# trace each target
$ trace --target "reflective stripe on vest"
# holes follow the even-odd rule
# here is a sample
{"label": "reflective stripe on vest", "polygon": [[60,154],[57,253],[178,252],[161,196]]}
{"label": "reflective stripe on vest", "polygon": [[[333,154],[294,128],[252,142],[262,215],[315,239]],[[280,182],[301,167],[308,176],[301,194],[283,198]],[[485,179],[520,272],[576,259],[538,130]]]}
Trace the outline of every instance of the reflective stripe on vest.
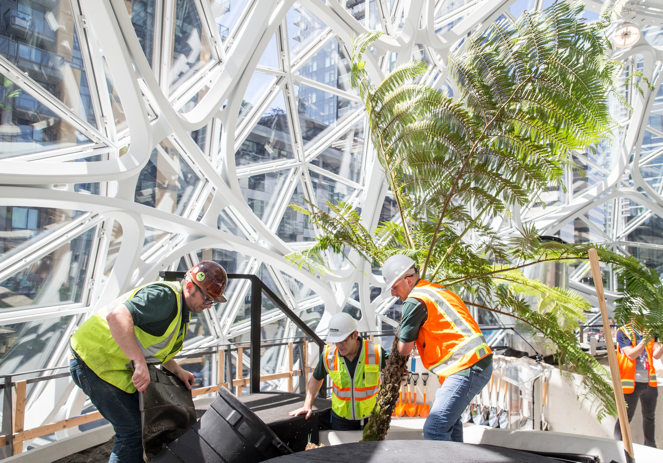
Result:
{"label": "reflective stripe on vest", "polygon": [[460,298],[451,292],[438,285],[426,281],[421,279],[410,293],[408,298],[415,298],[427,305],[428,317],[420,329],[417,344],[425,368],[437,375],[441,384],[447,376],[469,367],[492,352],[475,321]]}
{"label": "reflective stripe on vest", "polygon": [[361,344],[358,361],[353,377],[350,377],[345,360],[339,353],[335,346],[327,345],[324,351],[324,365],[332,381],[332,410],[339,416],[346,419],[356,420],[368,417],[375,405],[380,379],[380,346],[365,339]]}
{"label": "reflective stripe on vest", "polygon": [[[460,315],[459,316],[456,312],[439,293],[431,288],[423,288],[415,287],[410,294],[409,297],[417,298],[417,295],[421,295],[426,296],[432,300],[436,307],[447,319],[455,330],[460,332],[466,336],[471,336],[475,334],[475,332]],[[451,310],[446,310],[443,308],[448,308]]]}
{"label": "reflective stripe on vest", "polygon": [[437,376],[444,375],[444,371],[451,367],[456,362],[460,361],[463,357],[469,353],[476,352],[478,360],[484,357],[487,351],[487,345],[485,339],[482,334],[475,334],[467,339],[456,347],[453,351],[449,352],[447,356],[437,364],[428,369]]}
{"label": "reflective stripe on vest", "polygon": [[[81,325],[71,338],[70,343],[72,348],[93,372],[105,381],[128,393],[132,393],[136,391],[131,379],[133,373],[131,369],[131,362],[117,344],[111,333],[106,317],[106,310],[102,309],[92,316]],[[160,336],[153,336],[137,327],[133,327],[137,343],[147,362],[159,364],[169,361],[182,349],[184,338],[188,329],[188,323],[182,324],[182,318],[185,317],[180,284],[176,282],[157,282],[147,284],[133,290],[116,299],[113,304],[108,306],[114,308],[133,298],[139,291],[149,285],[156,285],[168,287],[176,296],[176,314],[164,333]],[[179,336],[181,326],[184,328]]]}

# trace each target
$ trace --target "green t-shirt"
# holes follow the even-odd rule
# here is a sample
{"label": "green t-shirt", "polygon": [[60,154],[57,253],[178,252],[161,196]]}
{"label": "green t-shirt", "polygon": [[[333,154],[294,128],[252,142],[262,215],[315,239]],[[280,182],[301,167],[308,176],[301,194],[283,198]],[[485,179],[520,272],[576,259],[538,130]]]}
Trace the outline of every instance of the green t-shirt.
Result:
{"label": "green t-shirt", "polygon": [[[349,374],[351,378],[354,378],[354,373],[359,359],[362,354],[363,348],[363,342],[361,337],[357,338],[362,342],[360,350],[356,356],[350,361],[345,357],[341,357],[346,360],[346,365]],[[325,360],[321,354],[319,361],[313,374],[314,378],[319,381],[325,379],[328,374],[324,364]],[[386,359],[387,355],[385,350],[380,346],[381,369],[384,369],[386,363]]]}
{"label": "green t-shirt", "polygon": [[[138,327],[147,333],[154,336],[162,336],[177,314],[177,301],[176,296],[172,290],[162,285],[149,285],[142,289],[131,299],[124,302],[124,303],[132,317],[134,325]],[[185,325],[189,320],[190,314],[183,298],[183,304],[184,314],[180,328],[180,336]]]}
{"label": "green t-shirt", "polygon": [[[426,305],[417,299],[413,298],[409,298],[403,303],[402,310],[402,316],[399,339],[400,341],[405,343],[412,342],[417,340],[419,331],[421,327],[427,319],[428,314]],[[481,372],[492,363],[492,353],[470,367],[476,371]],[[464,369],[454,374],[462,376],[469,376],[469,369]]]}

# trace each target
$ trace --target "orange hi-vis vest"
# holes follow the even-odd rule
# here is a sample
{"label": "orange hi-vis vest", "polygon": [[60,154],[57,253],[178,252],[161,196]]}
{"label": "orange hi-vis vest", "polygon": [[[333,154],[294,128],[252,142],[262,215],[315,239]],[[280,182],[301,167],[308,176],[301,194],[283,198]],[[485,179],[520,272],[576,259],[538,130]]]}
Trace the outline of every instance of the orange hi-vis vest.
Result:
{"label": "orange hi-vis vest", "polygon": [[381,361],[379,344],[363,340],[361,344],[361,348],[357,355],[359,356],[353,378],[350,376],[344,359],[338,352],[338,348],[334,345],[327,344],[324,351],[325,367],[332,381],[332,411],[341,417],[350,420],[358,420],[368,417],[375,406],[380,382],[380,373]]}
{"label": "orange hi-vis vest", "polygon": [[409,298],[414,298],[426,304],[428,315],[427,319],[421,327],[416,342],[424,367],[438,376],[441,385],[448,376],[470,367],[491,353],[491,349],[487,344],[478,325],[461,299],[455,294],[440,285],[423,280],[419,281],[409,294]]}
{"label": "orange hi-vis vest", "polygon": [[[629,394],[633,392],[635,387],[636,359],[631,360],[626,355],[622,353],[618,344],[617,349],[617,356],[622,388],[624,394]],[[653,350],[654,342],[653,340],[647,344],[645,348],[647,355],[649,366],[649,380],[648,384],[653,387],[657,387],[658,385],[656,372],[653,361]],[[627,324],[619,329],[627,338],[631,340],[633,348],[637,345],[635,330],[631,326],[631,324]]]}

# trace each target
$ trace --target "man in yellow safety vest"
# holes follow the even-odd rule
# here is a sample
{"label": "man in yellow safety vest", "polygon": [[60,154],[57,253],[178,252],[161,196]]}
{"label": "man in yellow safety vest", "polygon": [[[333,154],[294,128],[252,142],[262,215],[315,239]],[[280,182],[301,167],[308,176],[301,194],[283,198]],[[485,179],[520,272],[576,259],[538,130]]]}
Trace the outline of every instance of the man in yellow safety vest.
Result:
{"label": "man in yellow safety vest", "polygon": [[160,364],[178,377],[190,389],[194,379],[193,374],[180,367],[172,358],[182,349],[189,322],[191,312],[198,314],[211,307],[216,302],[227,302],[223,294],[227,284],[227,274],[217,262],[207,261],[198,264],[189,270],[183,282],[156,282],[141,286],[120,297],[108,313],[103,309],[93,315],[81,325],[70,339],[71,356],[70,371],[74,383],[81,388],[98,410],[114,427],[116,438],[109,462],[143,463],[141,416],[137,391],[143,392],[148,387],[150,380],[147,364]]}
{"label": "man in yellow safety vest", "polygon": [[492,374],[492,354],[476,322],[461,299],[443,286],[420,279],[414,260],[404,255],[394,255],[385,261],[382,271],[386,284],[386,289],[403,301],[398,348],[400,354],[406,356],[412,352],[415,342],[425,368],[437,375],[441,386],[436,393],[436,398],[424,425],[424,436],[426,440],[463,441],[461,414],[470,402],[487,384]]}
{"label": "man in yellow safety vest", "polygon": [[306,413],[306,420],[311,416],[313,401],[328,374],[332,381],[332,408],[331,429],[338,431],[361,430],[365,422],[375,405],[380,381],[380,372],[385,364],[386,354],[379,344],[363,340],[358,334],[355,320],[348,313],[339,313],[332,317],[329,323],[328,343],[309,382],[303,407],[290,412],[291,417]]}

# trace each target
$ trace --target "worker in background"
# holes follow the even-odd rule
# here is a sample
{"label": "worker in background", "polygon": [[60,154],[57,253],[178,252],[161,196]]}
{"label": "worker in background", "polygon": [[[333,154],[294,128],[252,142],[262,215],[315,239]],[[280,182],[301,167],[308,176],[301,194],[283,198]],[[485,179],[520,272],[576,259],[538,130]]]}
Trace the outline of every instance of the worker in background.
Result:
{"label": "worker in background", "polygon": [[223,295],[227,284],[227,275],[223,268],[215,262],[205,261],[194,266],[182,282],[157,282],[141,286],[120,297],[119,302],[109,313],[99,311],[82,324],[70,339],[71,356],[70,372],[74,382],[90,399],[102,416],[112,424],[116,434],[116,438],[109,462],[130,463],[143,463],[141,416],[137,391],[143,392],[148,387],[150,380],[147,364],[160,364],[179,378],[190,389],[194,379],[193,374],[181,368],[172,358],[182,349],[191,313],[200,313],[217,302],[227,302]]}
{"label": "worker in background", "polygon": [[332,398],[331,429],[337,431],[348,431],[361,430],[375,405],[380,381],[380,372],[385,364],[386,354],[379,344],[362,339],[358,334],[355,320],[348,313],[340,313],[333,316],[329,323],[328,342],[309,382],[303,407],[289,413],[291,417],[306,413],[306,419],[310,418],[314,399],[329,374],[332,381]]}
{"label": "worker in background", "polygon": [[[633,318],[631,322],[619,328],[616,337],[618,345],[617,356],[622,388],[627,406],[627,416],[630,423],[634,415],[638,402],[642,405],[644,444],[656,448],[655,437],[655,414],[658,396],[656,371],[653,363],[653,359],[660,359],[663,354],[663,347],[654,338],[653,333],[649,330],[643,331],[642,325]],[[620,423],[618,419],[614,429],[614,439],[622,440]]]}
{"label": "worker in background", "polygon": [[463,442],[461,415],[470,402],[490,380],[493,368],[491,351],[478,326],[463,302],[457,295],[437,284],[420,279],[414,260],[404,255],[394,255],[385,261],[382,272],[388,290],[403,301],[398,350],[401,355],[408,356],[416,343],[424,367],[438,376],[441,386],[437,391],[435,400],[423,428],[425,440],[435,440]]}

